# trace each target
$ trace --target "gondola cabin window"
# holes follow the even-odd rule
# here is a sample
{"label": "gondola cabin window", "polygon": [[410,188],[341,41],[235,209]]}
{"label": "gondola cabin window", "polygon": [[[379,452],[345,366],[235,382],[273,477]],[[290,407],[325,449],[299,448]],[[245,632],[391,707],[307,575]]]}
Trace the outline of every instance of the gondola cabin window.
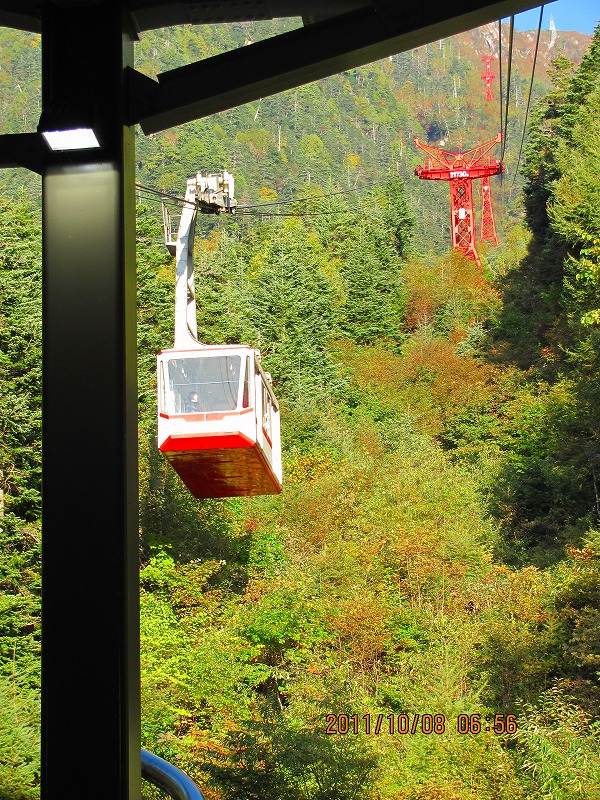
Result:
{"label": "gondola cabin window", "polygon": [[263,432],[269,443],[272,444],[272,414],[273,410],[271,396],[266,385],[262,382],[262,424]]}
{"label": "gondola cabin window", "polygon": [[240,381],[242,358],[238,355],[231,356],[223,355],[188,358],[173,358],[167,362],[168,381],[165,385],[166,393],[163,397],[164,411],[168,414],[192,413],[232,411],[242,406],[245,383]]}

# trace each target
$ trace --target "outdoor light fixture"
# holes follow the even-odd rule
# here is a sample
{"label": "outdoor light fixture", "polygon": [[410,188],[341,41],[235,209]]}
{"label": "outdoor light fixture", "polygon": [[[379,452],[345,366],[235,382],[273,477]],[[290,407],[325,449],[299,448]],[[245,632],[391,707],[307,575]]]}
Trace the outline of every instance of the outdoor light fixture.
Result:
{"label": "outdoor light fixture", "polygon": [[43,111],[37,128],[52,151],[73,151],[99,148],[101,146],[93,127],[93,113],[75,108],[71,103],[56,103]]}
{"label": "outdoor light fixture", "polygon": [[73,128],[75,129],[45,131],[41,131],[42,135],[52,151],[57,151],[78,150],[99,148],[100,144],[92,128]]}
{"label": "outdoor light fixture", "polygon": [[45,131],[41,131],[42,135],[52,151],[57,151],[78,150],[99,148],[100,144],[92,128],[73,128],[75,129]]}

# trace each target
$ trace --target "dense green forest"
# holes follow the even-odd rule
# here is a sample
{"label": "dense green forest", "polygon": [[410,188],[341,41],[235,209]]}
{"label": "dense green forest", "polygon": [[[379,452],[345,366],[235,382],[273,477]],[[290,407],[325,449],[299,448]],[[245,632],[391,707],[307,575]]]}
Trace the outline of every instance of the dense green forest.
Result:
{"label": "dense green forest", "polygon": [[[499,247],[482,250],[483,269],[449,250],[448,189],[415,180],[412,170],[421,160],[411,137],[465,148],[496,135],[494,110],[483,100],[480,51],[467,58],[459,36],[137,142],[139,183],[182,194],[188,173],[228,168],[236,175],[238,199],[253,213],[200,220],[196,249],[200,340],[213,343],[242,342],[260,347],[282,405],[285,491],[278,497],[195,501],[155,448],[155,355],[172,342],[174,265],[163,244],[160,207],[140,191],[138,206],[140,512],[143,746],[183,768],[202,787],[207,800],[565,800],[600,800],[600,444],[597,411],[600,386],[600,39],[598,30],[582,60],[558,53],[537,83],[521,174],[514,175],[525,114],[527,73],[515,72],[506,160],[514,172],[493,185],[500,233]],[[18,170],[1,175],[0,231],[0,799],[31,800],[39,796],[39,703],[41,250],[38,182]],[[150,75],[281,30],[276,23],[169,30],[145,34],[138,46],[139,67]],[[2,30],[1,85],[18,78],[20,93],[4,101],[5,130],[21,130],[37,120],[39,38]],[[291,199],[287,206],[256,206]]]}

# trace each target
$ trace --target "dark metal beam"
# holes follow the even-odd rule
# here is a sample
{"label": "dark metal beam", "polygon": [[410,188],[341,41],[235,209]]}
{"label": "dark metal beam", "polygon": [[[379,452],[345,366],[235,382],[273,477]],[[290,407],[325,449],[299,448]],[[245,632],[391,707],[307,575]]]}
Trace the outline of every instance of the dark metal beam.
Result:
{"label": "dark metal beam", "polygon": [[130,76],[132,90],[129,109],[129,122],[139,122],[145,134],[153,133],[334,74],[498,19],[535,6],[535,0],[504,0],[482,7],[481,0],[462,0],[459,15],[450,4],[412,5],[407,9],[398,9],[398,3],[389,0],[377,4],[377,9],[369,8],[340,16],[161,74],[155,82],[138,74]]}
{"label": "dark metal beam", "polygon": [[225,22],[256,21],[288,17],[308,18],[319,16],[323,18],[343,14],[361,7],[371,6],[371,0],[248,0],[241,2],[234,0],[205,0],[191,3],[174,0],[129,0],[128,6],[139,30],[143,30],[181,24],[217,24]]}
{"label": "dark metal beam", "polygon": [[46,148],[40,135],[36,133],[24,133],[20,134],[0,134],[0,168],[13,167],[23,167],[40,174],[42,173],[46,154]]}
{"label": "dark metal beam", "polygon": [[[195,25],[264,20],[288,17],[301,17],[305,22],[338,16],[360,8],[375,7],[380,9],[383,4],[383,0],[198,0],[113,0],[113,4],[120,7],[129,14],[138,32],[146,30],[183,24]],[[0,25],[39,32],[43,0],[0,0]],[[55,5],[66,9],[88,7],[101,5],[100,0],[55,0]],[[395,6],[401,6],[401,14],[409,13],[408,0],[397,0]],[[491,0],[479,0],[480,7],[489,4]],[[435,4],[435,0],[427,0],[431,4]]]}
{"label": "dark metal beam", "polygon": [[[256,21],[287,17],[327,17],[341,14],[371,4],[371,0],[203,0],[199,3],[182,0],[116,0],[121,8],[130,15],[138,31],[184,24],[196,25],[246,21]],[[41,31],[41,14],[42,0],[0,0],[0,26],[12,27],[37,32]],[[97,0],[54,0],[55,6],[65,8],[90,7],[101,5]]]}
{"label": "dark metal beam", "polygon": [[37,33],[41,33],[41,24],[38,15],[20,13],[6,10],[0,10],[0,26],[10,28]]}

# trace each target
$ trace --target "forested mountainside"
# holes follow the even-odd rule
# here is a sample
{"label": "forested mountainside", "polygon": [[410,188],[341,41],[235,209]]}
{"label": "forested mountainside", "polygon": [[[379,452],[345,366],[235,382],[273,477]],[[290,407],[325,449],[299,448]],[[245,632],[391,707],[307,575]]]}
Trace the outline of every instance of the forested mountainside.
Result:
{"label": "forested mountainside", "polygon": [[[493,27],[436,44],[138,142],[139,183],[182,194],[187,174],[227,167],[237,176],[239,199],[248,204],[311,197],[253,216],[201,221],[196,250],[200,339],[215,343],[242,341],[260,347],[282,405],[285,483],[281,497],[194,501],[155,448],[155,353],[172,342],[174,265],[162,242],[160,207],[139,197],[138,212],[140,486],[143,745],[188,771],[211,800],[390,800],[598,800],[600,796],[600,502],[598,497],[600,305],[600,31],[585,51],[568,51],[580,34],[542,43],[554,58],[540,74],[521,176],[510,175],[493,186],[502,224],[500,245],[484,253],[484,271],[449,250],[447,191],[415,180],[412,136],[467,147],[498,133],[479,75]],[[22,172],[3,173],[0,218],[0,494],[0,798],[26,800],[39,796],[39,624],[41,304],[39,186]],[[139,67],[150,74],[272,33],[274,25],[171,30],[146,34],[138,46]],[[22,97],[2,96],[5,131],[35,125],[38,38],[3,30],[0,81],[18,75]],[[516,164],[527,98],[515,92],[511,99],[506,161]],[[529,75],[517,57],[513,72],[525,87]],[[528,33],[516,41],[524,54]]]}
{"label": "forested mountainside", "polygon": [[[137,135],[138,179],[141,184],[182,194],[187,176],[195,170],[216,171],[226,168],[235,174],[238,199],[243,204],[303,196],[305,183],[331,192],[331,187],[366,189],[396,175],[407,183],[410,203],[418,213],[419,234],[414,245],[424,253],[433,247],[438,255],[446,251],[449,234],[448,186],[414,182],[414,167],[423,161],[423,154],[413,145],[414,136],[434,144],[444,139],[446,147],[467,149],[495,137],[500,130],[500,66],[498,60],[498,25],[494,24],[359,68],[305,86],[151,136]],[[174,28],[144,33],[136,48],[136,67],[148,76],[268,37],[299,25],[297,19],[268,23]],[[4,31],[0,69],[0,85],[19,87],[2,93],[0,125],[3,133],[34,129],[39,117],[39,77],[40,37],[13,31]],[[532,70],[535,33],[516,33],[515,38],[505,158],[508,171],[503,179],[492,178],[498,224],[510,226],[523,182],[516,172]],[[547,68],[550,59],[562,51],[576,64],[591,40],[582,34],[542,31],[532,100],[538,99],[550,90]],[[25,183],[34,195],[40,189],[36,178],[12,171],[0,174],[0,188],[9,192]],[[485,102],[482,56],[494,55],[493,102]],[[502,35],[503,83],[506,87],[509,31],[505,21]]]}

